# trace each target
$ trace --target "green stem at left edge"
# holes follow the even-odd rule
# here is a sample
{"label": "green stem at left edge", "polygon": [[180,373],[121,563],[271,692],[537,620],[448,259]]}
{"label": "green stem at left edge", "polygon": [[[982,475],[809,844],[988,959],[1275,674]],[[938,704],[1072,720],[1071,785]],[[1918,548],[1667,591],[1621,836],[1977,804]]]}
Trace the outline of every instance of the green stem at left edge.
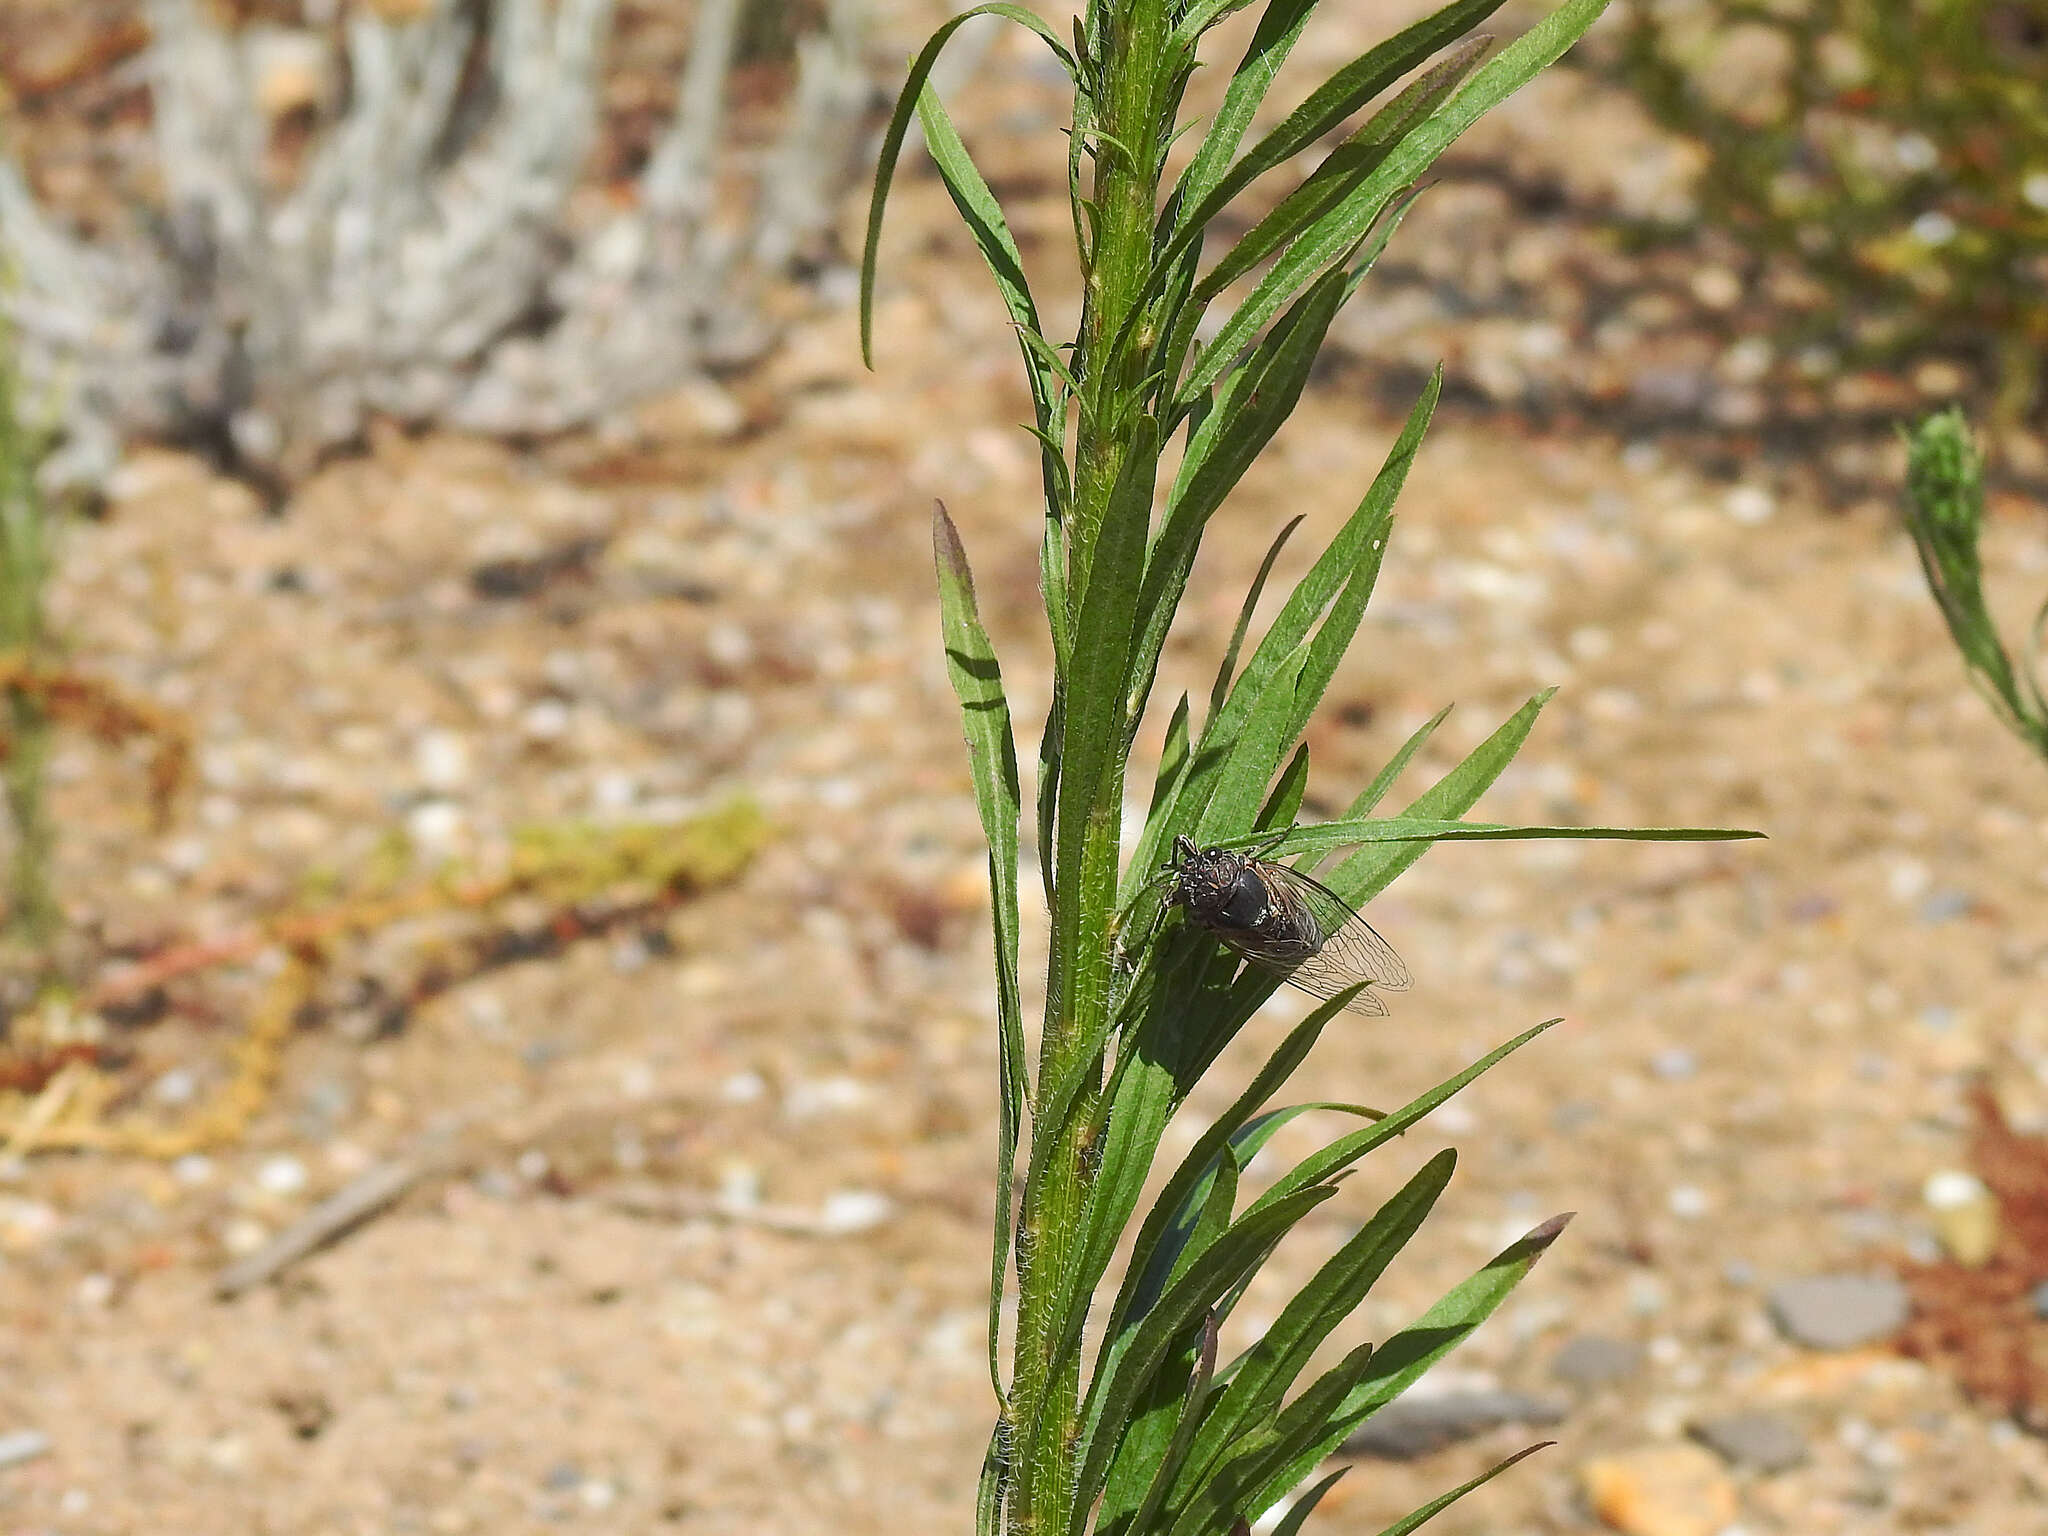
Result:
{"label": "green stem at left edge", "polygon": [[[1068,554],[1069,615],[1081,613],[1098,541],[1141,422],[1134,406],[1146,341],[1122,331],[1150,276],[1159,182],[1158,85],[1171,24],[1164,0],[1138,0],[1127,7],[1094,6],[1089,20],[1100,69],[1093,146],[1095,226],[1080,332],[1083,400],[1078,422]],[[1091,1082],[1061,1126],[1041,1128],[1055,1139],[1024,1195],[1012,1422],[1020,1430],[1008,1527],[1014,1536],[1066,1536],[1071,1522],[1079,1409],[1079,1359],[1057,1360],[1060,1280],[1075,1261],[1090,1176],[1088,1137],[1100,1088]],[[1083,787],[1062,780],[1055,867],[1059,872],[1053,924],[1055,990],[1048,1000],[1038,1080],[1041,1090],[1089,1067],[1080,1057],[1097,1049],[1109,1003],[1123,789],[1121,753],[1097,783]],[[1118,498],[1118,512],[1144,517],[1150,494]],[[1088,701],[1070,693],[1064,702],[1069,720],[1085,713]],[[1086,805],[1068,803],[1069,791],[1085,795]]]}

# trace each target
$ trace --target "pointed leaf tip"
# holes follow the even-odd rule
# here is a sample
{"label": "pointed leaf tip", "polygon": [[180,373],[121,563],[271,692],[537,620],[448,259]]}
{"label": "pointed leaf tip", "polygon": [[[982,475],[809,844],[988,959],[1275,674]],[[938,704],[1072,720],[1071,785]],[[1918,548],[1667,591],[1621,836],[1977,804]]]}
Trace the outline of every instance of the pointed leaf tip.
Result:
{"label": "pointed leaf tip", "polygon": [[1539,1252],[1546,1250],[1562,1234],[1577,1212],[1565,1212],[1552,1217],[1531,1230],[1522,1240],[1522,1244]]}
{"label": "pointed leaf tip", "polygon": [[935,557],[945,572],[956,577],[972,591],[972,579],[963,543],[943,501],[935,497],[932,516]]}

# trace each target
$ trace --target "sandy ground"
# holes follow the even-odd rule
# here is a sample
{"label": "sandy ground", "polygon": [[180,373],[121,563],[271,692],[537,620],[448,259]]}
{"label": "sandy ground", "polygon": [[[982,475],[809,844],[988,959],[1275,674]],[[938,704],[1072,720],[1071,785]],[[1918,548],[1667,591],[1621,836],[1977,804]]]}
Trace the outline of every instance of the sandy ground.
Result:
{"label": "sandy ground", "polygon": [[[891,211],[875,375],[859,371],[851,309],[824,302],[756,375],[650,407],[635,439],[546,450],[391,434],[309,485],[279,520],[187,458],[138,454],[106,514],[69,536],[57,608],[76,659],[185,714],[198,737],[198,783],[168,830],[147,827],[135,764],[83,744],[58,759],[63,889],[75,920],[113,953],[227,931],[333,885],[408,832],[423,857],[486,857],[524,822],[676,817],[748,794],[776,829],[741,880],[654,920],[468,979],[397,1021],[340,1006],[310,1018],[245,1140],[171,1165],[101,1154],[36,1156],[0,1183],[0,1428],[46,1434],[46,1453],[0,1471],[0,1528],[27,1533],[964,1530],[991,1406],[982,1351],[994,1054],[977,825],[936,643],[925,508],[942,494],[960,519],[1024,718],[1048,696],[1035,616],[1033,468],[1007,328],[933,177],[916,170]],[[1296,1085],[1303,1096],[1399,1102],[1540,1018],[1566,1023],[1366,1167],[1275,1266],[1294,1282],[1428,1155],[1455,1143],[1461,1170],[1436,1217],[1353,1323],[1352,1337],[1382,1337],[1514,1234],[1561,1208],[1580,1216],[1524,1290],[1450,1365],[1450,1384],[1523,1389],[1564,1407],[1554,1448],[1440,1520],[1446,1535],[1591,1531],[1584,1469],[1607,1459],[1678,1522],[1642,1532],[2001,1536],[2039,1527],[2048,1503],[2048,1448],[1885,1348],[1809,1351],[1771,1326],[1763,1296],[1786,1277],[1878,1271],[1930,1250],[1921,1183],[1964,1162],[1968,1081],[1988,1070],[2021,1129],[2048,1130],[2048,777],[1963,685],[1902,536],[1876,508],[1832,512],[1776,480],[1717,479],[1657,444],[1547,438],[1470,411],[1440,421],[1415,470],[1373,611],[1313,733],[1319,806],[1335,808],[1438,706],[1458,708],[1394,797],[1423,787],[1539,687],[1562,690],[1480,813],[1506,820],[1751,825],[1771,840],[1726,846],[1472,845],[1436,850],[1372,909],[1419,979],[1391,1018],[1332,1031]],[[1306,515],[1283,576],[1348,513],[1395,431],[1370,380],[1333,367],[1211,535],[1160,690],[1205,687],[1245,584],[1281,520]],[[347,1241],[230,1303],[211,1294],[219,1266],[455,1113],[466,1154]],[[1064,227],[1045,165],[1047,89],[1020,52],[997,51],[972,114],[1032,253]],[[227,980],[205,1009],[125,1027],[126,1081],[163,1118],[220,1079],[245,993]],[[1366,1533],[1534,1436],[1506,1427],[1408,1464],[1364,1463],[1326,1504],[1322,1530]],[[1805,1461],[1778,1473],[1669,1456],[1704,1417],[1779,1413],[1805,1438]],[[836,1235],[648,1211],[648,1191],[755,1196],[773,1211],[882,1215]],[[2017,606],[2048,582],[2048,524],[2016,513],[1993,527],[1987,556]],[[1587,1332],[1644,1346],[1637,1372],[1599,1389],[1554,1379],[1557,1350]],[[591,552],[525,597],[480,596],[475,570],[580,544]],[[1225,1083],[1300,1012],[1282,996],[1226,1059]],[[1543,137],[1564,94],[1526,105],[1503,132]],[[1278,1138],[1274,1166],[1311,1145],[1306,1121]],[[1262,1286],[1239,1319],[1269,1315],[1283,1293]]]}

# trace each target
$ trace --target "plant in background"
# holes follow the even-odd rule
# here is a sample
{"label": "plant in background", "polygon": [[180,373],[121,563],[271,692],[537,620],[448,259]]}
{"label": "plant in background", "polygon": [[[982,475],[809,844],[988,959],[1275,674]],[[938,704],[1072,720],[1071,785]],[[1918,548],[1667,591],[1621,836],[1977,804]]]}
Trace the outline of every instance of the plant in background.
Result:
{"label": "plant in background", "polygon": [[25,1000],[18,982],[35,989],[55,980],[54,946],[62,928],[62,910],[51,878],[58,831],[47,801],[47,763],[56,726],[80,728],[103,742],[116,745],[140,736],[153,744],[148,770],[151,808],[159,822],[165,819],[190,765],[189,737],[183,724],[166,710],[65,665],[47,628],[46,591],[54,569],[55,510],[38,483],[37,467],[48,446],[48,435],[28,424],[10,333],[0,323],[0,797],[4,797],[10,834],[4,928],[16,974],[0,974],[0,1016]]}
{"label": "plant in background", "polygon": [[[0,331],[0,651],[18,673],[39,663],[45,646],[44,597],[51,561],[47,507],[36,482],[37,446],[22,419],[10,338]],[[61,915],[49,876],[55,836],[44,792],[51,731],[49,712],[39,691],[18,679],[5,685],[4,757],[0,770],[13,840],[9,868],[6,927],[11,937],[32,950],[43,951],[55,934]]]}
{"label": "plant in background", "polygon": [[1898,364],[1932,356],[1966,361],[1990,382],[1996,421],[2003,428],[2040,409],[2048,341],[2048,44],[2048,13],[2026,0],[1807,0],[1784,6],[1741,0],[1633,0],[1612,67],[1664,126],[1698,140],[1707,153],[1698,188],[1702,214],[1780,270],[1806,279],[1806,313],[1780,332],[1856,363]]}
{"label": "plant in background", "polygon": [[[59,402],[64,440],[42,470],[45,485],[99,489],[130,438],[179,439],[226,451],[241,470],[279,490],[361,434],[369,417],[533,435],[586,426],[710,367],[756,355],[770,340],[755,274],[815,258],[860,152],[871,91],[861,59],[862,0],[829,0],[822,24],[796,43],[798,83],[744,229],[723,226],[714,187],[727,130],[725,84],[740,26],[742,0],[702,0],[672,122],[659,138],[627,201],[593,229],[571,228],[566,211],[600,120],[603,57],[615,0],[439,0],[351,10],[345,79],[317,34],[222,30],[199,0],[151,0],[148,75],[166,208],[141,239],[87,245],[54,227],[13,165],[0,158],[0,245],[20,279],[10,304],[22,337],[24,375]],[[320,131],[296,167],[281,168],[273,144],[280,108],[310,113]]]}
{"label": "plant in background", "polygon": [[[1043,458],[1042,585],[1056,680],[1039,752],[1035,818],[1052,940],[1036,1063],[1027,1049],[1018,964],[1020,775],[998,659],[978,612],[964,547],[942,507],[934,524],[945,653],[964,716],[975,792],[990,851],[1000,1036],[998,1193],[988,1341],[1000,1412],[981,1476],[978,1523],[983,1533],[1223,1536],[1268,1512],[1362,1421],[1394,1398],[1486,1317],[1558,1234],[1562,1219],[1538,1226],[1391,1339],[1357,1347],[1301,1386],[1306,1366],[1421,1224],[1451,1173],[1441,1154],[1378,1210],[1234,1361],[1219,1361],[1219,1330],[1268,1255],[1353,1165],[1536,1034],[1532,1029],[1391,1115],[1338,1104],[1265,1107],[1360,986],[1336,993],[1296,1028],[1144,1206],[1143,1191],[1168,1124],[1231,1039],[1280,983],[1168,904],[1158,871],[1179,837],[1313,866],[1340,901],[1361,906],[1440,839],[1560,836],[1709,837],[1747,834],[1505,826],[1460,820],[1510,761],[1548,695],[1534,699],[1397,817],[1370,815],[1438,723],[1420,729],[1335,823],[1297,827],[1310,765],[1301,733],[1358,627],[1387,545],[1392,509],[1438,395],[1431,381],[1364,499],[1238,666],[1271,558],[1253,585],[1198,726],[1185,696],[1175,709],[1134,854],[1120,860],[1127,763],[1205,526],[1298,401],[1324,333],[1384,247],[1419,175],[1469,124],[1563,53],[1598,16],[1606,0],[1573,0],[1488,59],[1489,40],[1469,35],[1499,0],[1460,0],[1355,58],[1246,149],[1242,143],[1315,0],[1265,0],[1251,41],[1206,127],[1181,120],[1203,38],[1240,0],[1095,0],[1067,40],[1019,5],[986,4],[941,26],[915,60],[883,145],[862,278],[865,346],[882,209],[912,117],[995,279],[1020,340]],[[976,14],[1005,16],[1039,36],[1074,83],[1067,171],[1084,300],[1077,335],[1061,343],[1045,335],[1009,225],[927,77],[949,37]],[[1246,1165],[1282,1125],[1312,1107],[1366,1120],[1241,1202]],[[1318,168],[1209,262],[1203,247],[1248,187],[1328,136],[1342,134]],[[1183,127],[1203,129],[1186,167],[1169,179],[1169,155]],[[1130,1255],[1106,1305],[1092,1312],[1124,1239]],[[1484,1477],[1421,1508],[1392,1529],[1407,1531]],[[1162,488],[1161,458],[1178,435],[1180,467]],[[1001,1326],[1014,1287],[1015,1330]]]}
{"label": "plant in background", "polygon": [[2048,631],[2048,600],[2043,604],[2017,657],[2008,651],[1984,600],[1979,544],[1984,512],[1983,465],[1961,410],[1953,408],[1924,420],[1909,436],[1906,518],[1926,579],[1972,681],[2004,722],[2048,761],[2048,695],[2040,668]]}

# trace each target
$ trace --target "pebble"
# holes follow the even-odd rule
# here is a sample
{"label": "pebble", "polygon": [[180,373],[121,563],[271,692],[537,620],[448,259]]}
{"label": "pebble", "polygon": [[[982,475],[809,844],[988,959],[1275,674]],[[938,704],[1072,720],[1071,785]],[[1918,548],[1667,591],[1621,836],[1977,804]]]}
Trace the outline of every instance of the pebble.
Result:
{"label": "pebble", "polygon": [[1745,526],[1755,526],[1769,521],[1776,511],[1776,500],[1768,491],[1756,486],[1739,486],[1728,493],[1723,503],[1725,512],[1733,521]]}
{"label": "pebble", "polygon": [[265,1160],[257,1172],[257,1184],[265,1193],[278,1196],[288,1196],[302,1192],[308,1181],[307,1169],[298,1158],[287,1155],[281,1155]]}
{"label": "pebble", "polygon": [[445,792],[460,789],[469,781],[471,774],[471,754],[467,740],[452,731],[436,730],[424,734],[415,745],[415,770],[421,782],[430,789]]}
{"label": "pebble", "polygon": [[1404,1395],[1379,1411],[1343,1443],[1342,1451],[1365,1458],[1399,1461],[1414,1460],[1507,1424],[1544,1425],[1558,1422],[1565,1414],[1560,1404],[1503,1389]]}
{"label": "pebble", "polygon": [[1698,1064],[1696,1054],[1680,1046],[1658,1051],[1650,1060],[1651,1070],[1655,1076],[1668,1081],[1687,1081],[1696,1075]]}
{"label": "pebble", "polygon": [[1593,1513],[1605,1525],[1628,1536],[1717,1536],[1736,1518],[1737,1498],[1733,1483],[1713,1456],[1697,1446],[1678,1445],[1638,1450],[1588,1462],[1580,1469],[1581,1484]]}
{"label": "pebble", "polygon": [[1645,1350],[1637,1341],[1596,1334],[1582,1334],[1568,1341],[1558,1352],[1552,1363],[1551,1374],[1555,1378],[1577,1388],[1592,1389],[1618,1384],[1636,1376],[1643,1369]]}
{"label": "pebble", "polygon": [[1734,1467],[1769,1475],[1788,1470],[1804,1461],[1808,1451],[1807,1437],[1799,1425],[1786,1415],[1762,1411],[1749,1411],[1699,1421],[1688,1427],[1691,1435]]}
{"label": "pebble", "polygon": [[869,1230],[885,1222],[893,1212],[893,1206],[888,1197],[878,1192],[863,1190],[849,1190],[836,1193],[826,1199],[820,1213],[819,1228],[830,1235],[848,1235]]}
{"label": "pebble", "polygon": [[1998,1244],[2000,1232],[2000,1211],[1996,1198],[1980,1178],[1966,1170],[1949,1170],[1930,1175],[1923,1188],[1923,1199],[1929,1211],[1929,1218],[1942,1248],[1961,1265],[1976,1269],[1989,1261]]}
{"label": "pebble", "polygon": [[1767,1308],[1781,1335],[1808,1348],[1835,1350],[1852,1349],[1890,1336],[1905,1322],[1910,1307],[1904,1285],[1890,1275],[1822,1275],[1781,1282],[1768,1293]]}
{"label": "pebble", "polygon": [[51,1450],[52,1442],[46,1434],[38,1430],[24,1429],[0,1434],[0,1469],[36,1459]]}
{"label": "pebble", "polygon": [[407,832],[411,841],[420,852],[431,857],[443,856],[451,852],[462,831],[465,818],[461,807],[448,800],[433,799],[420,803],[407,816]]}
{"label": "pebble", "polygon": [[1680,1185],[1670,1190],[1667,1196],[1667,1207],[1672,1215],[1685,1220],[1695,1220],[1705,1215],[1711,1208],[1711,1200],[1707,1192],[1698,1186],[1690,1185]]}
{"label": "pebble", "polygon": [[1961,890],[1948,889],[1934,892],[1918,908],[1918,918],[1924,924],[1935,925],[1966,916],[1975,907],[1975,900],[1971,893]]}

